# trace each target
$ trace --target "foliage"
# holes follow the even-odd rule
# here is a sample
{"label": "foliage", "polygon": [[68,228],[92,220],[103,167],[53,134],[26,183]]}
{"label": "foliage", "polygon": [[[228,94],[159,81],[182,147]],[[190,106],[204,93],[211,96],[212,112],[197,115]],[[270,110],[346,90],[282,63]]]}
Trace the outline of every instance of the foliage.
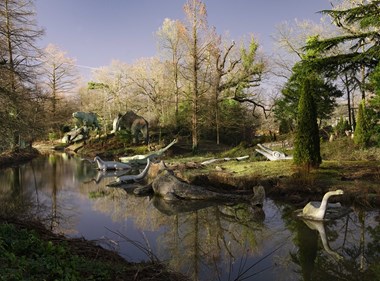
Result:
{"label": "foliage", "polygon": [[365,103],[363,100],[359,105],[358,111],[357,115],[356,126],[354,133],[354,140],[355,144],[362,148],[368,147],[370,138],[369,129],[369,125],[366,113]]}
{"label": "foliage", "polygon": [[297,127],[295,140],[294,161],[298,166],[315,167],[319,167],[322,161],[320,153],[320,143],[318,126],[317,121],[317,112],[315,103],[313,97],[317,88],[315,88],[313,83],[315,79],[312,74],[308,78],[304,79],[301,95],[299,102],[298,109]]}
{"label": "foliage", "polygon": [[351,129],[347,120],[346,120],[341,116],[338,123],[337,124],[334,129],[336,135],[340,137],[345,136],[346,136],[346,134],[345,132],[350,130]]}
{"label": "foliage", "polygon": [[59,244],[42,240],[35,231],[29,231],[25,229],[19,229],[11,224],[0,224],[0,267],[2,280],[85,280],[112,280],[115,273],[121,269],[112,264],[108,264],[104,262],[94,261],[71,253],[66,243]]}
{"label": "foliage", "polygon": [[369,101],[370,105],[376,109],[376,110],[380,110],[380,64],[378,64],[371,74],[370,77],[371,88],[375,94],[375,96]]}
{"label": "foliage", "polygon": [[[380,1],[369,1],[360,5],[356,5],[346,9],[334,10],[326,10],[321,12],[330,16],[335,24],[342,30],[342,34],[334,37],[322,39],[318,36],[307,42],[305,49],[319,55],[313,59],[314,68],[318,71],[320,71],[331,77],[335,77],[341,73],[347,72],[364,74],[362,81],[356,80],[363,92],[365,87],[364,80],[367,76],[378,64],[380,57],[380,48],[378,32],[380,25],[378,18],[380,11]],[[344,51],[340,51],[336,52],[340,46],[350,46]]]}
{"label": "foliage", "polygon": [[120,130],[115,133],[117,140],[118,140],[127,144],[131,144],[133,139],[133,138],[132,134],[130,130]]}
{"label": "foliage", "polygon": [[[249,115],[242,104],[236,101],[232,100],[225,100],[220,103],[220,110],[221,108],[220,117],[220,123],[224,125],[222,127],[220,130],[220,139],[223,143],[231,145],[236,145],[243,141],[247,141],[248,142],[252,140],[252,133],[254,129],[254,125],[256,121],[256,119]],[[241,121],[244,120],[244,122]]]}
{"label": "foliage", "polygon": [[[294,127],[293,120],[297,120],[297,111],[303,85],[303,81],[308,77],[310,72],[312,71],[306,61],[298,63],[294,66],[292,75],[285,85],[282,91],[283,98],[276,100],[274,112],[276,118],[284,123],[291,129]],[[336,104],[335,99],[342,96],[343,94],[339,89],[330,82],[324,80],[321,75],[313,75],[313,91],[310,92],[312,95],[317,108],[317,118],[320,120],[324,120],[328,119],[334,110]]]}

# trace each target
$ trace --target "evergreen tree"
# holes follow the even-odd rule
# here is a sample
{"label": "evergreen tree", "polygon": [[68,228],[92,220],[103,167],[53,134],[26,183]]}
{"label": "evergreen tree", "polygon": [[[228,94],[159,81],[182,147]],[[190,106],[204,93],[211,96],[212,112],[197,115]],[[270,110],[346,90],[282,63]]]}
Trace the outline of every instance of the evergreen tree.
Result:
{"label": "evergreen tree", "polygon": [[[307,42],[305,49],[317,53],[319,57],[313,60],[314,68],[328,76],[333,78],[342,73],[349,73],[358,75],[361,79],[355,79],[362,93],[362,99],[365,99],[365,94],[367,78],[376,67],[380,60],[380,38],[379,34],[380,22],[379,18],[380,10],[380,1],[365,1],[347,9],[322,11],[322,13],[329,15],[332,19],[334,24],[341,29],[342,34],[329,38],[322,38],[316,36]],[[339,46],[350,46],[343,52],[339,50]]]}
{"label": "evergreen tree", "polygon": [[[282,121],[291,125],[291,120],[295,120],[297,116],[297,107],[301,94],[303,82],[312,70],[308,64],[307,57],[306,55],[304,60],[298,63],[293,68],[293,73],[282,90],[282,97],[276,101],[274,110],[275,116],[278,120]],[[336,99],[342,96],[343,94],[333,83],[323,78],[323,76],[315,74],[313,80],[313,92],[310,92],[317,107],[317,118],[320,120],[324,120],[329,119],[335,108],[336,104]]]}
{"label": "evergreen tree", "polygon": [[368,146],[370,137],[368,125],[365,108],[364,99],[359,105],[357,117],[356,122],[356,127],[354,133],[354,143],[360,147],[364,148],[364,147]]}
{"label": "evergreen tree", "polygon": [[316,105],[313,98],[313,83],[314,79],[312,75],[304,79],[301,94],[298,106],[298,110],[297,127],[295,143],[294,159],[294,163],[300,166],[304,166],[308,168],[318,168],[321,163],[319,131],[317,121],[317,112]]}

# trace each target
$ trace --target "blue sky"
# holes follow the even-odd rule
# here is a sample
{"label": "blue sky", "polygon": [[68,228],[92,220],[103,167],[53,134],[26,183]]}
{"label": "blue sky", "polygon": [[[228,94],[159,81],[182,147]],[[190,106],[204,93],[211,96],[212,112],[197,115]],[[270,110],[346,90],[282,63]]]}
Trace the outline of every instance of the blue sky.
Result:
{"label": "blue sky", "polygon": [[[35,0],[38,25],[45,28],[46,34],[41,43],[41,48],[50,43],[55,44],[62,50],[67,52],[67,56],[76,59],[78,65],[97,67],[109,65],[115,59],[128,63],[132,63],[142,57],[150,57],[157,54],[156,42],[154,37],[155,33],[162,24],[165,18],[184,20],[183,7],[186,0]],[[320,16],[317,12],[321,10],[331,8],[329,0],[202,0],[206,4],[209,25],[214,26],[219,34],[229,33],[231,39],[238,40],[242,37],[254,34],[264,51],[268,54],[272,52],[273,43],[271,37],[274,33],[276,25],[281,22],[308,19],[318,22]]]}

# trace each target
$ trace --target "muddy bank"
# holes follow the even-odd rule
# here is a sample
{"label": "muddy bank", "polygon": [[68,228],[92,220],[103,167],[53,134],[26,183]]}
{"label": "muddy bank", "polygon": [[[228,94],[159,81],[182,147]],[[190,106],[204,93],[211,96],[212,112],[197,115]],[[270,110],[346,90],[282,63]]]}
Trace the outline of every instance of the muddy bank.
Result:
{"label": "muddy bank", "polygon": [[[97,245],[95,241],[90,241],[80,238],[68,238],[62,235],[56,234],[46,229],[42,223],[30,220],[25,221],[14,218],[6,218],[0,217],[0,225],[6,226],[13,225],[18,233],[22,233],[26,230],[30,238],[25,240],[20,237],[12,237],[12,239],[21,239],[21,241],[16,240],[11,242],[19,245],[17,249],[6,246],[2,249],[7,253],[23,260],[25,266],[27,265],[28,257],[32,253],[35,260],[42,259],[37,268],[36,265],[30,267],[26,266],[22,268],[23,276],[27,276],[31,279],[36,280],[40,277],[37,269],[41,270],[49,264],[49,259],[56,260],[56,267],[67,265],[70,269],[66,268],[67,272],[60,275],[70,279],[74,276],[82,280],[152,280],[163,281],[169,280],[174,281],[189,280],[181,274],[169,271],[164,265],[157,261],[136,263],[128,262],[115,252],[103,248]],[[86,263],[87,268],[82,268],[78,265],[80,271],[76,272],[75,262],[80,258],[84,258],[81,260]],[[69,256],[58,253],[52,253],[49,249],[53,249],[55,246],[62,252],[68,250]],[[37,239],[42,241],[46,241],[49,245],[47,251],[43,251],[43,244],[36,243]],[[47,268],[43,273],[53,280],[54,273]],[[18,257],[23,246],[28,253],[23,252],[22,257]],[[99,273],[95,267],[101,265],[104,271]],[[1,260],[7,264],[7,255]],[[37,245],[41,247],[39,249],[29,248]],[[13,250],[14,252],[8,252]]]}
{"label": "muddy bank", "polygon": [[0,168],[4,168],[12,166],[21,164],[29,161],[36,157],[40,156],[41,155],[40,151],[35,148],[31,147],[29,148],[21,149],[17,149],[0,154]]}
{"label": "muddy bank", "polygon": [[188,173],[184,173],[183,170],[176,170],[177,175],[192,184],[203,186],[217,190],[243,192],[247,190],[251,190],[253,186],[262,185],[265,189],[267,197],[272,199],[290,203],[299,206],[303,206],[310,201],[321,200],[325,193],[332,190],[342,189],[345,193],[338,197],[329,199],[332,203],[337,201],[349,205],[354,205],[366,208],[380,208],[380,190],[378,187],[379,171],[378,164],[362,162],[359,163],[343,163],[336,167],[332,164],[328,163],[320,169],[308,173],[295,170],[290,174],[278,175],[271,176],[265,175],[242,175],[227,171],[208,171]]}
{"label": "muddy bank", "polygon": [[[380,208],[380,190],[377,183],[380,178],[380,161],[323,161],[320,169],[309,172],[301,171],[294,167],[291,161],[261,161],[264,159],[254,159],[254,149],[250,148],[242,151],[236,151],[234,156],[251,155],[249,160],[240,162],[234,161],[218,163],[204,166],[199,163],[209,158],[204,157],[211,148],[215,149],[215,145],[207,143],[201,144],[205,153],[194,156],[190,156],[190,150],[183,142],[179,142],[169,149],[162,158],[169,167],[174,170],[177,176],[191,184],[203,186],[216,191],[239,192],[251,190],[253,186],[264,185],[267,196],[272,199],[284,201],[301,206],[312,200],[321,200],[324,194],[331,190],[341,189],[346,193],[336,198],[331,198],[331,201],[337,200],[348,205],[357,205],[368,208]],[[105,159],[117,160],[119,156],[145,153],[146,146],[133,146],[122,149],[123,145],[115,138],[105,140],[93,140],[87,143],[81,151],[82,157],[86,156],[90,158],[96,155],[102,155]],[[228,150],[228,147],[223,147],[214,153],[220,154]],[[78,144],[67,147],[72,152],[77,148]]]}

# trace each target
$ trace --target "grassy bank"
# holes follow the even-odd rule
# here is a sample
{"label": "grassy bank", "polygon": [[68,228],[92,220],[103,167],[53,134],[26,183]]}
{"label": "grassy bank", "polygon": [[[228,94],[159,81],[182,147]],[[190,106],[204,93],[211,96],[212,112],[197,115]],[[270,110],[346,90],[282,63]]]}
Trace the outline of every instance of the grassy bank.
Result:
{"label": "grassy bank", "polygon": [[129,263],[113,252],[104,249],[88,241],[81,239],[69,239],[62,236],[51,233],[38,223],[27,222],[21,222],[17,220],[6,220],[2,219],[0,222],[0,280],[91,280],[186,280],[183,276],[170,272],[162,265],[158,263]]}

